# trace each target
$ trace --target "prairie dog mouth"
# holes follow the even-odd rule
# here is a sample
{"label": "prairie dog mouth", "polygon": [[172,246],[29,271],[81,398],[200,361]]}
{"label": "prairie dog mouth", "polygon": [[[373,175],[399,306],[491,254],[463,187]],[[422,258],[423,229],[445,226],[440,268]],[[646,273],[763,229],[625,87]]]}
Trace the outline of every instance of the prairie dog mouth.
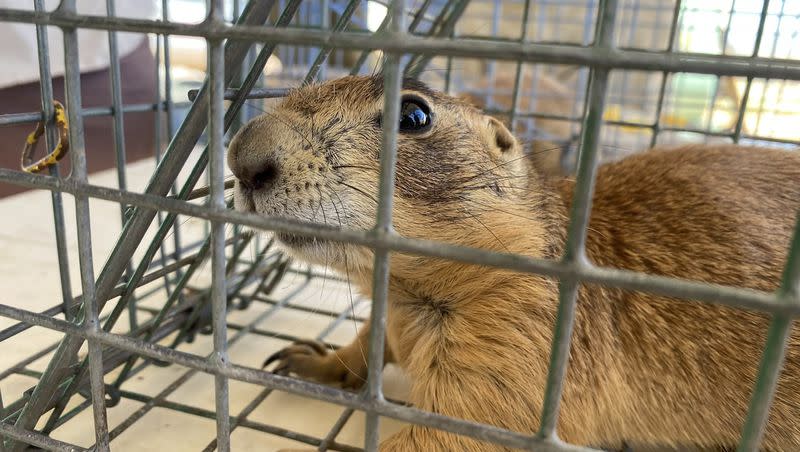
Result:
{"label": "prairie dog mouth", "polygon": [[234,201],[233,206],[235,210],[243,212],[257,213],[256,210],[253,198],[252,190],[245,188],[238,181],[234,189]]}
{"label": "prairie dog mouth", "polygon": [[[295,215],[282,209],[278,206],[265,209],[257,207],[254,197],[254,191],[246,187],[239,185],[235,192],[235,197],[234,208],[239,211],[254,213],[259,215],[274,216],[289,219],[310,221],[302,216]],[[272,235],[280,242],[290,248],[304,248],[313,245],[322,245],[324,241],[314,237],[309,237],[297,235],[290,232],[274,232]]]}

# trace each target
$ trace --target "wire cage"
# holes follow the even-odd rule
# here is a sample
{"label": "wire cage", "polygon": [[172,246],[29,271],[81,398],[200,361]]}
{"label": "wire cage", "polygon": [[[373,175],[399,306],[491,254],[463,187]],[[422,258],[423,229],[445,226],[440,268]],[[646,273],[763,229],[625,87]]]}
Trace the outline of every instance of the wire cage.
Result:
{"label": "wire cage", "polygon": [[[352,231],[244,214],[226,208],[225,139],[294,86],[353,73],[373,73],[380,64],[384,75],[387,116],[398,97],[400,76],[417,76],[434,88],[465,97],[507,122],[524,141],[554,143],[560,170],[577,178],[566,256],[578,256],[586,231],[596,165],[654,145],[717,141],[797,148],[796,124],[800,116],[800,3],[794,0],[514,0],[406,0],[384,1],[338,0],[162,1],[159,18],[117,17],[114,0],[107,0],[107,15],[86,14],[74,0],[62,0],[54,9],[34,0],[25,9],[0,8],[0,21],[36,27],[42,111],[0,115],[0,125],[43,122],[48,150],[57,148],[56,100],[64,102],[71,161],[69,176],[50,164],[47,176],[0,168],[0,182],[48,191],[52,223],[35,230],[53,238],[47,265],[59,289],[45,309],[33,309],[27,300],[2,300],[0,341],[10,357],[0,375],[3,448],[60,450],[159,449],[164,419],[190,425],[196,433],[179,439],[187,449],[249,450],[309,445],[320,450],[376,450],[386,420],[425,425],[509,447],[530,450],[583,450],[554,437],[561,381],[566,370],[577,283],[585,282],[764,311],[773,316],[769,339],[742,433],[742,450],[755,450],[765,424],[790,322],[797,315],[800,241],[794,240],[781,292],[770,294],[600,268],[578,260],[547,261],[401,237],[391,231],[391,181],[397,131],[385,131],[379,206],[373,231]],[[315,338],[333,347],[348,343],[369,315],[385,318],[389,254],[395,252],[413,253],[561,278],[562,293],[540,432],[515,432],[418,410],[392,398],[393,385],[381,383],[383,340],[370,343],[368,384],[358,394],[267,372],[258,367],[268,353],[296,340]],[[251,230],[281,231],[366,245],[375,249],[375,289],[369,300],[351,292],[346,277],[289,260],[268,237]],[[158,61],[158,91],[153,104],[123,104],[116,36],[123,32],[147,34]],[[81,28],[108,31],[112,104],[102,108],[82,108],[78,37]],[[111,116],[118,166],[106,179],[88,176],[83,127],[85,117]],[[154,158],[146,165],[126,163],[122,131],[127,113],[147,110],[157,114]],[[287,427],[281,416],[286,395],[298,396],[308,418],[321,416],[320,402],[336,409],[326,429]],[[171,62],[180,55],[174,46],[185,37],[204,44],[208,63],[201,75],[180,76]],[[63,34],[65,99],[53,98],[47,33]],[[102,216],[121,218],[116,231],[91,226]],[[371,322],[372,337],[383,338],[385,322]],[[52,338],[50,346],[31,349],[32,337]],[[62,433],[72,424],[80,424],[89,437]],[[144,181],[140,190],[126,183],[136,177]],[[11,209],[2,214],[8,223],[15,222]],[[270,61],[280,63],[280,70],[268,71]]]}

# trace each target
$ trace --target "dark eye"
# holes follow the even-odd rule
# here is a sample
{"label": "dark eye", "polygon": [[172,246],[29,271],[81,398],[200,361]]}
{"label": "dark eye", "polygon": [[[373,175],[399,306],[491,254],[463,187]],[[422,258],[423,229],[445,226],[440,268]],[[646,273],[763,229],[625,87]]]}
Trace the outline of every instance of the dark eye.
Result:
{"label": "dark eye", "polygon": [[399,131],[405,133],[421,133],[429,130],[432,124],[432,116],[430,108],[424,100],[416,96],[404,96],[401,103]]}

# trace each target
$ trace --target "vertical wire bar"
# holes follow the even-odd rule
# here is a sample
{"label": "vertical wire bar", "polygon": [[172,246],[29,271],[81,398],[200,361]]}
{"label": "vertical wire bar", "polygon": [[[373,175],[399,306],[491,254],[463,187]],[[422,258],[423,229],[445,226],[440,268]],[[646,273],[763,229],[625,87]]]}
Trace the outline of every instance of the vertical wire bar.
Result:
{"label": "vertical wire bar", "polygon": [[[246,105],[237,112],[235,119],[231,126],[229,138],[235,135],[247,121],[247,117],[249,109],[249,105]],[[248,50],[247,55],[242,62],[240,72],[237,78],[237,85],[240,86],[244,79],[244,75],[247,71],[247,64],[250,62],[252,54],[252,48]],[[232,5],[231,18],[230,23],[233,24],[238,20],[242,12],[240,0],[233,0]],[[237,224],[233,224],[233,232],[234,242],[238,243],[240,236],[241,226]],[[225,146],[227,147],[229,142],[225,142]],[[236,262],[235,258],[232,262]],[[227,19],[224,20],[228,23]]]}
{"label": "vertical wire bar", "polygon": [[[117,35],[117,31],[108,31],[108,40],[110,59],[110,64],[109,69],[110,75],[112,110],[112,116],[113,122],[112,131],[114,138],[113,143],[117,166],[117,174],[119,190],[127,190],[125,167],[126,160],[125,155],[124,128],[123,119],[121,87],[121,79]],[[111,18],[115,17],[115,0],[106,0],[107,17]],[[122,222],[124,225],[126,206],[121,203],[120,205]]]}
{"label": "vertical wire bar", "polygon": [[[520,92],[523,76],[523,62],[517,62],[512,98],[512,104],[509,119],[509,125],[513,134],[516,129],[516,119],[517,111],[519,107],[519,103],[521,91]],[[528,30],[527,24],[530,11],[530,0],[525,0],[522,20],[521,33],[519,42],[523,43],[527,40]]]}
{"label": "vertical wire bar", "polygon": [[[2,437],[0,437],[0,452],[6,452],[7,450],[5,446],[5,439]],[[2,392],[1,390],[0,392],[0,413],[4,412],[5,410],[5,405],[3,401]]]}
{"label": "vertical wire bar", "polygon": [[[746,109],[752,85],[753,78],[752,76],[747,78],[745,87],[739,108],[739,112],[733,135],[733,139],[734,143],[738,143],[741,136]],[[751,56],[756,57],[758,56],[765,27],[765,23],[768,16],[769,4],[769,0],[763,0],[763,4],[757,33],[754,44],[754,48]]]}
{"label": "vertical wire bar", "polygon": [[[650,143],[650,147],[656,146],[657,139],[661,126],[661,117],[668,78],[668,74],[665,70],[662,74],[662,78],[659,91],[655,114],[655,121],[652,127],[652,134]],[[676,37],[682,5],[682,0],[676,0],[675,3],[667,46],[666,53],[672,53]]]}
{"label": "vertical wire bar", "polygon": [[[155,144],[154,155],[156,165],[160,163],[163,141],[163,122],[164,118],[162,114],[163,104],[161,96],[161,76],[160,71],[161,67],[162,35],[155,35],[156,41],[155,90],[154,97],[155,110],[154,139]],[[159,240],[160,255],[159,260],[162,268],[167,265],[167,257],[166,245],[163,240]],[[170,275],[164,274],[164,289],[167,297],[171,297]],[[163,212],[157,212],[157,224],[163,224],[164,216]],[[133,308],[133,304],[129,305]]]}
{"label": "vertical wire bar", "polygon": [[[108,31],[110,85],[112,101],[112,133],[114,137],[114,148],[116,159],[119,190],[127,190],[125,168],[126,160],[125,155],[123,117],[123,106],[121,92],[121,78],[117,40],[117,33],[113,31]],[[72,390],[68,390],[52,411],[44,429],[45,433],[56,427],[57,422],[68,402]],[[128,310],[131,331],[136,328],[136,313],[135,300],[132,290],[128,298]],[[84,377],[85,363],[81,367],[81,371],[77,373],[69,387],[71,389],[76,387]],[[115,0],[106,0],[106,6],[107,16],[111,18],[115,17]],[[124,204],[120,203],[121,224],[125,225],[127,208]],[[133,274],[133,264],[129,261],[125,271],[126,278]],[[84,316],[88,313],[85,309]]]}
{"label": "vertical wire bar", "polygon": [[[81,87],[77,28],[63,28],[65,76],[65,95],[69,120],[69,134],[71,151],[72,171],[70,178],[79,183],[88,183],[81,99]],[[95,290],[95,280],[93,267],[89,200],[86,195],[75,195],[79,263],[83,295],[84,311],[83,326],[87,331],[94,332],[99,330],[98,307]],[[102,344],[90,338],[88,344],[90,383],[94,418],[96,441],[95,451],[110,451],[106,412],[102,357]],[[59,7],[62,11],[75,14],[76,9],[75,0],[63,0]]]}
{"label": "vertical wire bar", "polygon": [[[496,84],[497,64],[497,60],[490,60],[486,68],[486,77],[488,84],[488,89],[483,92],[484,103],[487,107],[491,106],[494,101],[495,88]],[[501,0],[493,0],[492,5],[491,36],[498,36],[499,33],[500,23],[503,17],[503,13],[502,9],[503,3]]]}
{"label": "vertical wire bar", "polygon": [[[333,10],[331,6],[331,0],[321,0],[321,4],[320,6],[321,12],[320,25],[323,30],[331,30],[331,13]],[[345,25],[349,24],[350,18],[357,8],[361,1],[354,1],[353,11],[348,14],[346,10],[341,14],[338,22],[344,21]],[[318,75],[320,80],[324,80],[327,75],[327,69],[332,63],[335,64],[335,61],[328,61],[327,64],[322,65],[319,69],[319,73]],[[323,53],[323,49],[320,49],[320,54],[318,54],[317,59]],[[326,56],[326,61],[330,56]],[[330,54],[330,50],[328,50],[328,54]],[[345,20],[345,16],[348,18]]]}
{"label": "vertical wire bar", "polygon": [[[708,138],[708,134],[712,133],[712,125],[717,102],[719,98],[722,84],[722,75],[716,75],[716,83],[713,94],[709,103],[710,111],[705,129],[706,137],[706,141]],[[721,55],[727,55],[727,44],[733,17],[736,11],[736,3],[734,0],[731,4],[728,14],[728,18],[723,32],[722,39]]]}
{"label": "vertical wire bar", "polygon": [[[171,141],[175,134],[174,113],[174,103],[172,93],[171,58],[169,41],[170,36],[164,33],[163,38],[164,83],[164,107],[166,114],[167,128],[166,126],[168,141]],[[176,261],[181,258],[181,221],[177,220],[173,224],[173,255]],[[169,17],[168,0],[162,0],[162,20],[169,23]],[[174,196],[178,193],[177,182],[174,181],[170,188],[170,193]],[[176,275],[180,275],[181,271],[179,269]]]}
{"label": "vertical wire bar", "polygon": [[[401,62],[402,54],[387,53],[386,63],[384,67],[384,93],[382,143],[380,163],[379,197],[376,215],[376,224],[373,231],[379,238],[393,233],[392,217],[398,125],[402,77]],[[384,400],[381,380],[384,358],[389,272],[389,250],[379,246],[374,252],[373,287],[373,297],[369,337],[367,395],[371,401],[378,403]],[[393,0],[387,14],[392,17],[388,32],[400,40],[405,32],[405,0]],[[379,436],[379,415],[373,411],[367,411],[366,419],[365,451],[374,452],[378,450]]]}
{"label": "vertical wire bar", "polygon": [[[585,118],[587,114],[588,100],[587,102],[590,85],[589,80],[589,70],[585,67],[578,67],[575,86],[575,92],[577,95],[577,101],[573,103],[572,116],[576,116],[579,114],[578,110],[580,109],[580,117]],[[595,8],[600,8],[595,0],[591,0],[586,6],[583,18],[583,29],[582,44],[588,45],[592,36],[597,36],[597,29],[595,26],[600,15],[599,10],[597,16],[594,15]],[[574,152],[576,154],[574,166],[570,161],[570,171],[577,171],[578,159],[581,155],[577,146]],[[570,156],[562,156],[561,163],[563,168],[565,160],[571,160]],[[570,141],[577,134],[573,132],[570,137]]]}
{"label": "vertical wire bar", "polygon": [[[446,60],[445,76],[444,87],[444,92],[449,95],[452,95],[452,91],[453,61],[453,56],[448,56]],[[450,39],[455,39],[455,30],[449,35]]]}
{"label": "vertical wire bar", "polygon": [[[237,113],[235,121],[231,126],[231,136],[235,135],[247,121],[248,117],[249,105],[247,105]],[[236,79],[236,85],[240,86],[244,79],[244,75],[247,71],[249,61],[252,54],[252,48],[248,52],[247,57],[242,61],[241,68],[239,75]],[[233,0],[233,7],[231,23],[235,23],[242,11],[241,8],[241,0]],[[238,233],[238,225],[234,225],[235,233]]]}
{"label": "vertical wire bar", "polygon": [[[224,210],[226,206],[224,196],[225,157],[224,152],[224,93],[225,89],[224,68],[224,42],[220,39],[207,39],[210,94],[209,99],[209,138],[210,194],[208,200],[209,207],[216,210]],[[213,221],[211,225],[211,264],[212,278],[211,291],[214,355],[214,363],[219,369],[228,366],[226,311],[227,310],[225,236],[225,223]],[[215,391],[217,442],[217,451],[228,452],[230,447],[229,385],[227,376],[217,374],[215,378]],[[216,0],[211,3],[210,22],[224,23],[223,0]]]}
{"label": "vertical wire bar", "polygon": [[[45,137],[46,146],[48,152],[54,148],[56,141],[55,129],[53,127],[52,119],[54,114],[52,77],[50,67],[48,34],[46,25],[37,24],[36,29],[40,83],[41,103],[46,132]],[[64,216],[63,198],[61,192],[55,191],[51,193],[57,253],[62,297],[63,310],[66,320],[71,321],[73,317],[71,305],[72,301],[72,290],[66,240],[66,230]],[[37,12],[44,11],[43,0],[34,0],[34,7]],[[51,177],[59,177],[58,165],[52,165],[49,170]]]}
{"label": "vertical wire bar", "polygon": [[[616,36],[619,38],[615,45],[620,45],[622,40],[622,34],[628,29],[628,34],[629,42],[623,45],[634,47],[636,32],[639,24],[640,2],[633,2],[629,5],[630,19],[629,24],[624,24],[622,19],[619,23],[620,29]],[[630,85],[631,70],[625,70],[621,72],[622,83],[620,87],[612,91],[612,105],[616,103],[620,107],[623,107],[625,98],[624,92]],[[616,146],[620,146],[620,136],[623,129],[620,127],[613,127],[613,137],[610,141]],[[620,108],[620,121],[625,119],[621,112],[625,110]],[[639,140],[637,137],[636,141],[638,146]]]}
{"label": "vertical wire bar", "polygon": [[[423,0],[422,5],[417,10],[417,12],[408,28],[408,33],[414,33],[419,25],[424,19],[428,8],[434,0]],[[352,75],[357,75],[373,50],[363,50],[356,62],[353,66],[350,73]],[[391,18],[390,14],[387,10],[387,13],[379,26],[375,32],[375,34],[382,33],[389,25]]]}
{"label": "vertical wire bar", "polygon": [[[429,37],[448,37],[454,32],[458,21],[466,9],[469,4],[470,0],[461,0],[453,3],[455,4],[448,9],[449,3],[442,9],[428,33]],[[405,70],[405,76],[414,78],[418,78],[433,58],[433,56],[427,55],[415,55],[407,64]]]}
{"label": "vertical wire bar", "polygon": [[[786,14],[786,0],[783,0],[777,16],[777,22],[773,36],[771,49],[769,54],[769,58],[775,58],[778,43],[781,36],[781,25]],[[767,98],[765,94],[768,88],[769,80],[765,80],[764,85],[764,90],[761,97],[758,108],[758,114],[754,128],[753,133],[758,135],[758,132],[761,128],[761,124],[765,114],[765,106]],[[776,95],[776,99],[782,99],[787,85],[789,81],[783,80]],[[777,104],[772,109],[772,114],[777,114],[780,108]]]}
{"label": "vertical wire bar", "polygon": [[[109,67],[111,88],[112,114],[113,125],[112,132],[114,139],[113,144],[116,158],[118,185],[120,190],[127,190],[126,173],[126,157],[124,135],[124,117],[121,87],[121,72],[119,59],[117,31],[108,31],[108,38],[110,61]],[[137,325],[137,319],[135,305],[137,300],[132,296],[129,312],[130,329],[135,329]],[[112,18],[116,16],[115,7],[115,0],[106,0],[107,17]],[[124,225],[126,219],[127,205],[120,203],[121,224]],[[129,277],[133,272],[132,264],[129,260],[125,274]]]}
{"label": "vertical wire bar", "polygon": [[[746,420],[742,430],[738,451],[756,451],[761,441],[768,419],[769,409],[773,399],[778,379],[781,372],[792,324],[792,316],[775,314],[772,319],[759,369],[755,388],[750,403]],[[796,297],[800,291],[800,213],[798,215],[794,233],[782,279],[781,286],[777,293],[779,298],[788,299]]]}
{"label": "vertical wire bar", "polygon": [[[163,38],[163,56],[165,69],[164,82],[164,88],[165,100],[164,104],[167,117],[167,134],[168,140],[171,140],[175,133],[174,118],[174,104],[172,96],[172,79],[170,71],[171,66],[170,59],[170,45],[169,43],[170,35],[164,33]],[[162,0],[162,20],[169,23],[169,13],[168,0]]]}
{"label": "vertical wire bar", "polygon": [[[244,75],[250,67],[254,64],[257,53],[255,46],[252,46],[248,51],[242,65],[241,75],[237,79],[237,86],[241,86],[244,82]],[[258,114],[261,113],[262,108],[261,109],[249,103],[242,106],[242,124],[246,123]],[[259,77],[257,84],[260,88],[264,86],[264,77]],[[258,103],[262,107],[264,106],[264,99],[254,100],[251,102]],[[238,20],[244,12],[240,11],[236,13],[236,20]],[[256,236],[256,243],[260,243],[260,234]]]}
{"label": "vertical wire bar", "polygon": [[[322,47],[311,66],[305,78],[302,83],[303,86],[307,85],[313,82],[325,67],[323,65],[333,49],[332,47]],[[332,30],[334,32],[338,32],[344,30],[349,23],[350,19],[357,9],[360,3],[360,0],[350,0],[342,14],[335,24]],[[328,7],[325,10],[324,17],[327,17],[330,11]],[[325,25],[326,30],[330,28]]]}
{"label": "vertical wire bar", "polygon": [[[582,130],[581,147],[576,187],[571,212],[564,261],[575,266],[586,265],[585,244],[595,180],[595,174],[598,161],[598,144],[606,94],[609,70],[604,67],[591,70],[587,110]],[[556,323],[551,350],[551,354],[539,433],[540,437],[550,438],[555,437],[564,378],[567,368],[579,282],[576,277],[561,278],[559,285],[559,303]],[[617,0],[601,1],[598,16],[597,31],[594,48],[610,48],[613,44],[613,30],[615,23],[617,8]]]}

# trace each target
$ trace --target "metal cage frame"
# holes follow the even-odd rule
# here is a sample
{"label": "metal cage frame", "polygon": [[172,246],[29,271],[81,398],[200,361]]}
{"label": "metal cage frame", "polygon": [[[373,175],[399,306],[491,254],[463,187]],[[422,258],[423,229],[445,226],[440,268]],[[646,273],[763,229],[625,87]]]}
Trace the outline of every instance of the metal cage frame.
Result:
{"label": "metal cage frame", "polygon": [[[657,71],[664,75],[680,72],[747,77],[747,86],[732,140],[738,141],[750,86],[754,78],[800,80],[800,61],[758,57],[770,2],[764,1],[754,53],[748,57],[680,53],[672,48],[681,1],[676,0],[668,50],[662,52],[617,48],[614,39],[618,0],[599,1],[593,43],[585,46],[528,42],[524,34],[520,40],[452,39],[452,21],[465,2],[453,1],[429,36],[410,33],[404,0],[393,0],[381,29],[373,34],[348,31],[339,23],[326,30],[293,29],[286,27],[301,1],[289,0],[275,26],[263,26],[274,0],[250,0],[234,25],[225,20],[222,0],[212,0],[206,20],[194,25],[163,21],[114,17],[114,0],[108,0],[108,17],[78,15],[75,0],[62,0],[56,11],[48,12],[35,0],[36,11],[0,9],[0,21],[37,25],[43,112],[0,117],[0,124],[51,118],[53,98],[47,51],[46,26],[58,26],[64,34],[66,98],[73,172],[63,179],[53,167],[48,177],[0,169],[0,181],[52,192],[64,302],[41,314],[0,304],[0,315],[21,322],[0,333],[4,339],[34,325],[66,334],[34,390],[0,424],[5,450],[19,450],[24,443],[50,450],[81,450],[78,446],[59,441],[33,430],[40,417],[53,406],[54,395],[77,391],[79,379],[89,377],[96,436],[95,451],[111,450],[106,408],[108,389],[102,378],[111,349],[135,356],[176,364],[215,376],[216,411],[201,414],[216,419],[216,449],[230,451],[230,430],[248,420],[229,414],[228,383],[230,379],[263,385],[265,394],[273,389],[333,403],[367,413],[365,450],[377,451],[379,417],[389,417],[519,449],[542,451],[574,451],[590,449],[562,443],[556,433],[561,388],[567,365],[578,286],[585,282],[766,312],[773,316],[748,414],[743,426],[739,451],[758,449],[781,366],[793,318],[800,315],[800,221],[796,226],[780,290],[768,293],[594,266],[585,256],[585,243],[598,162],[599,138],[610,71],[621,69]],[[399,236],[391,227],[400,85],[403,55],[486,58],[516,62],[570,64],[590,69],[585,114],[581,120],[580,157],[564,256],[557,261],[487,251]],[[391,252],[403,252],[550,276],[559,279],[560,294],[540,429],[534,433],[515,432],[400,405],[383,397],[382,378],[389,258]],[[278,97],[286,91],[255,88],[259,73],[278,43],[323,48],[308,74],[311,81],[332,49],[377,50],[385,52],[383,130],[378,208],[374,228],[368,231],[342,230],[328,226],[230,211],[224,200],[224,137],[247,97]],[[241,253],[242,241],[225,238],[227,223],[361,245],[374,249],[375,257],[367,386],[361,395],[230,363],[228,354],[227,323],[228,300],[267,262],[268,270],[258,283],[261,288],[288,271],[284,259],[268,259],[251,263],[241,279],[230,279],[226,249]],[[83,116],[113,115],[118,157],[124,163],[124,147],[120,138],[123,111],[174,109],[174,103],[133,106],[122,106],[115,32],[119,31],[204,37],[208,44],[208,77],[189,106],[187,118],[175,133],[144,193],[128,192],[121,172],[119,190],[88,184],[83,129]],[[210,292],[214,353],[207,357],[182,352],[151,342],[157,330],[143,338],[112,333],[99,314],[108,301],[119,298],[110,318],[111,325],[129,305],[135,288],[179,271],[180,279],[164,282],[174,289],[168,303],[183,302],[186,277],[210,253],[212,280]],[[111,109],[81,109],[77,28],[109,30],[113,102]],[[89,197],[119,203],[124,227],[113,253],[98,276],[93,273]],[[210,221],[210,237],[194,253],[176,248],[169,265],[162,258],[162,267],[147,274],[148,267],[179,214]],[[75,196],[82,296],[73,300],[65,259],[62,194]],[[176,189],[176,177],[205,129],[209,145],[182,188]],[[131,257],[156,216],[161,226],[142,263],[134,268]],[[76,368],[73,359],[84,341],[88,342],[88,360]],[[211,188],[194,189],[208,163]],[[333,443],[331,436],[320,440],[300,438],[323,448]],[[265,43],[256,57],[248,51],[254,42]],[[47,124],[48,146],[54,144],[54,128]],[[519,69],[513,102],[519,103]],[[343,15],[350,15],[358,2],[352,0]],[[56,404],[55,423],[65,406]],[[412,31],[425,11],[412,18]],[[658,133],[659,121],[646,126]],[[205,205],[189,202],[207,196]],[[288,299],[273,302],[275,307],[288,303]],[[254,325],[239,327],[240,332],[254,329]],[[658,108],[665,94],[662,82]],[[344,318],[347,314],[331,313],[331,317]],[[226,111],[224,99],[233,100]],[[64,312],[66,321],[54,317]]]}

